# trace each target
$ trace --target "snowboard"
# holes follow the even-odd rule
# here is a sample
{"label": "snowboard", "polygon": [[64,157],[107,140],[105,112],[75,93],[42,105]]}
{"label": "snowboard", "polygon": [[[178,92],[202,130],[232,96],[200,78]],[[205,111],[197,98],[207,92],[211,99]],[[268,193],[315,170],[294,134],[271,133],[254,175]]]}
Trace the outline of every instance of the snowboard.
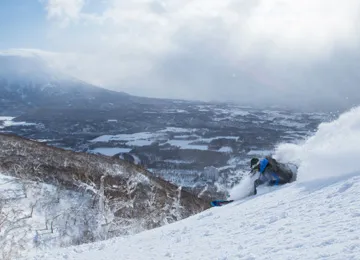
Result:
{"label": "snowboard", "polygon": [[211,203],[210,203],[212,207],[217,207],[225,205],[230,203],[234,201],[235,200],[213,200],[215,201],[211,201]]}

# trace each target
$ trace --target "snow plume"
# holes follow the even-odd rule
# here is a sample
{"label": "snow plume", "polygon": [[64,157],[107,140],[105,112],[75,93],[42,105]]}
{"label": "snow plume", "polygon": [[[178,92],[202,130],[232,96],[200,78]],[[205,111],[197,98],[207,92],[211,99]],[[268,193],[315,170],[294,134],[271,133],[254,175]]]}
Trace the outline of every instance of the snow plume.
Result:
{"label": "snow plume", "polygon": [[258,177],[257,175],[251,176],[250,175],[246,173],[242,173],[243,178],[241,179],[240,183],[236,185],[229,191],[229,195],[230,195],[229,199],[234,200],[238,200],[246,197],[253,193],[254,182]]}
{"label": "snow plume", "polygon": [[360,173],[360,164],[358,163],[360,159],[360,106],[340,115],[334,122],[320,124],[316,133],[300,144],[282,144],[277,147],[274,157],[280,161],[296,163],[299,167],[297,180],[303,182],[317,180],[322,180],[330,178],[341,178],[345,176]]}

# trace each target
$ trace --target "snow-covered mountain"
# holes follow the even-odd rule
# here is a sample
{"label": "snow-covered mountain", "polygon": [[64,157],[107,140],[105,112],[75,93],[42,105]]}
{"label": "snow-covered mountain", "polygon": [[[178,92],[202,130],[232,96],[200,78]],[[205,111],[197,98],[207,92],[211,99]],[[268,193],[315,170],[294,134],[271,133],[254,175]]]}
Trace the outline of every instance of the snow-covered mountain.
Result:
{"label": "snow-covered mountain", "polygon": [[77,79],[64,74],[49,65],[42,56],[36,53],[28,52],[0,52],[0,106],[2,113],[11,112],[21,112],[26,111],[30,108],[48,107],[53,108],[72,108],[111,107],[123,105],[132,102],[130,96],[124,93],[112,91],[97,87]]}
{"label": "snow-covered mountain", "polygon": [[220,208],[212,208],[183,220],[172,224],[127,237],[113,239],[103,242],[43,252],[36,252],[23,258],[28,260],[53,259],[90,260],[121,259],[128,260],[145,259],[215,259],[219,260],[242,259],[360,259],[360,164],[360,106],[342,115],[334,122],[320,124],[317,132],[309,138],[296,144],[282,144],[277,148],[275,156],[279,161],[298,163],[298,181],[278,188],[264,188],[256,196],[241,198],[246,192],[246,178],[230,192],[232,197],[238,199],[234,202]]}

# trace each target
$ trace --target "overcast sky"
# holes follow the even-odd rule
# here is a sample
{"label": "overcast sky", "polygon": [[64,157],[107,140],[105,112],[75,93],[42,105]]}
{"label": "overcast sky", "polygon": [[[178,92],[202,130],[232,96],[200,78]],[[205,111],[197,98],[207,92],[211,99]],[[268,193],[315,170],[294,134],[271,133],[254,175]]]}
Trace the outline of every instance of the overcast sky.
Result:
{"label": "overcast sky", "polygon": [[55,55],[44,55],[52,64],[85,81],[108,88],[142,96],[244,102],[255,105],[262,104],[301,106],[347,107],[360,103],[360,0],[125,0],[0,0],[0,50],[17,48],[41,50]]}

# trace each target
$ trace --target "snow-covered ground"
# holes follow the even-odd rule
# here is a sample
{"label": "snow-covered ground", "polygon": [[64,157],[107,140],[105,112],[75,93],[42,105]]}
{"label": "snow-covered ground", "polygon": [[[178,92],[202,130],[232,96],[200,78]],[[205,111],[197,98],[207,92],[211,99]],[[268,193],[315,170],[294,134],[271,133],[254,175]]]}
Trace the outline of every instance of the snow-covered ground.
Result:
{"label": "snow-covered ground", "polygon": [[14,126],[29,126],[36,125],[35,123],[21,122],[14,122],[15,117],[5,116],[0,116],[0,129],[3,129],[7,127]]}
{"label": "snow-covered ground", "polygon": [[273,153],[273,151],[269,150],[252,150],[248,152],[247,155],[256,156],[254,155],[261,156],[265,156],[269,155]]}
{"label": "snow-covered ground", "polygon": [[172,145],[170,146],[178,147],[182,149],[202,150],[208,150],[208,146],[206,145],[198,145],[190,144],[194,142],[194,140],[169,140],[165,143],[168,144]]}
{"label": "snow-covered ground", "polygon": [[97,153],[109,156],[112,156],[119,153],[127,153],[131,151],[133,149],[129,148],[108,148],[104,147],[106,148],[98,148],[88,151],[92,153]]}
{"label": "snow-covered ground", "polygon": [[219,151],[219,152],[232,153],[233,151],[234,150],[230,147],[228,146],[224,146],[220,148]]}
{"label": "snow-covered ground", "polygon": [[[208,151],[208,145],[212,141],[218,139],[223,139],[236,140],[239,138],[236,136],[220,136],[208,138],[203,138],[200,136],[192,134],[199,129],[192,129],[172,127],[168,127],[153,133],[149,132],[142,132],[131,134],[106,135],[100,136],[90,141],[94,143],[101,142],[124,141],[127,146],[134,147],[138,147],[150,145],[154,142],[161,140],[164,141],[162,145],[169,144],[172,146],[177,147],[181,149],[188,149],[193,150]],[[108,148],[105,147],[101,148],[97,148],[93,150],[89,151],[111,156],[120,152],[129,152],[132,148]],[[229,153],[233,150],[229,147],[223,147],[217,152],[225,152]],[[168,133],[180,133],[183,135],[175,135],[173,138],[175,139],[169,139]],[[195,142],[200,142],[204,144],[192,144]]]}
{"label": "snow-covered ground", "polygon": [[34,260],[47,259],[81,259],[85,260],[118,259],[182,259],[216,259],[220,260],[243,259],[360,259],[360,163],[360,107],[340,116],[340,118],[331,123],[321,124],[317,133],[299,144],[283,144],[276,148],[276,159],[286,162],[295,162],[299,165],[298,180],[279,188],[264,188],[255,196],[242,198],[247,191],[243,188],[247,178],[231,191],[231,196],[238,200],[220,208],[212,208],[201,213],[178,222],[132,236],[113,239],[108,241],[46,252],[35,252],[25,258]]}
{"label": "snow-covered ground", "polygon": [[140,133],[128,134],[108,135],[104,135],[96,138],[91,141],[92,142],[101,142],[120,141],[118,140],[125,141],[131,141],[133,142],[139,140],[147,140],[151,139],[152,140],[158,137],[162,137],[164,135],[162,134],[158,134],[147,132],[138,132]]}

